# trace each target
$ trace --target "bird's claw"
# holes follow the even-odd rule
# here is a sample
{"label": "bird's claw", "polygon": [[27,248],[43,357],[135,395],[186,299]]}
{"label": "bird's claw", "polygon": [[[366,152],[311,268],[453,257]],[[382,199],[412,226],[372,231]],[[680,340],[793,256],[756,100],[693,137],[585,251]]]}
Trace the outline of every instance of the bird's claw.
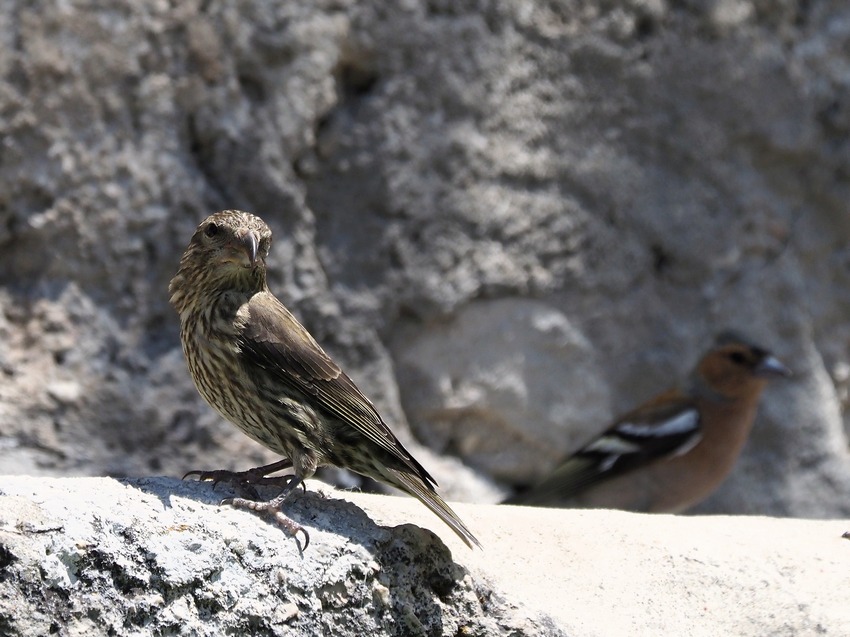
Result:
{"label": "bird's claw", "polygon": [[297,536],[297,532],[299,531],[303,534],[304,538],[304,542],[303,546],[299,546],[299,549],[302,553],[308,547],[310,542],[310,538],[308,532],[304,528],[299,525],[293,534],[293,536],[298,543]]}
{"label": "bird's claw", "polygon": [[190,476],[198,476],[198,482],[213,482],[213,490],[219,482],[227,482],[232,480],[234,481],[239,479],[239,474],[245,472],[227,471],[223,469],[216,469],[212,471],[201,471],[194,469],[191,471],[187,471],[181,479],[184,480]]}
{"label": "bird's claw", "polygon": [[213,488],[220,482],[236,483],[244,486],[249,485],[288,485],[291,480],[292,476],[284,476],[266,477],[271,473],[292,467],[292,462],[285,458],[274,463],[242,471],[220,470],[192,470],[183,475],[183,480],[191,476],[197,476],[198,481],[213,481]]}
{"label": "bird's claw", "polygon": [[290,494],[287,492],[270,501],[260,502],[243,498],[226,498],[220,501],[220,505],[227,505],[237,508],[246,509],[273,519],[275,523],[298,541],[297,535],[300,531],[304,536],[304,544],[298,548],[303,552],[309,544],[310,540],[308,532],[299,524],[284,514],[281,508],[285,498]]}
{"label": "bird's claw", "polygon": [[217,470],[193,470],[186,473],[182,479],[184,480],[191,476],[197,476],[198,482],[211,482],[214,490],[219,483],[223,482],[232,484],[247,497],[258,501],[260,497],[254,486],[288,486],[294,476],[281,476],[267,477],[267,473],[277,465],[283,464],[283,462],[265,467],[259,467],[243,471]]}

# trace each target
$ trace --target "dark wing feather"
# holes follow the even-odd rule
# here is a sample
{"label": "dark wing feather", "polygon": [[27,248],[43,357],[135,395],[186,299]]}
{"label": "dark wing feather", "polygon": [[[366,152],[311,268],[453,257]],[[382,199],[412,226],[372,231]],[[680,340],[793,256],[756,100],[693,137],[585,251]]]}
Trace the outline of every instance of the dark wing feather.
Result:
{"label": "dark wing feather", "polygon": [[701,437],[699,414],[691,399],[675,390],[664,394],[620,417],[608,430],[575,453],[539,484],[507,501],[518,504],[558,504],[601,482],[624,474],[661,459],[683,453],[697,443]]}
{"label": "dark wing feather", "polygon": [[350,425],[356,433],[372,442],[395,458],[401,465],[435,486],[435,481],[401,444],[382,419],[374,407],[353,382],[323,350],[307,331],[276,297],[266,291],[253,296],[247,306],[249,316],[240,338],[241,356],[245,365],[260,367],[290,387],[311,397],[313,406],[334,418]]}

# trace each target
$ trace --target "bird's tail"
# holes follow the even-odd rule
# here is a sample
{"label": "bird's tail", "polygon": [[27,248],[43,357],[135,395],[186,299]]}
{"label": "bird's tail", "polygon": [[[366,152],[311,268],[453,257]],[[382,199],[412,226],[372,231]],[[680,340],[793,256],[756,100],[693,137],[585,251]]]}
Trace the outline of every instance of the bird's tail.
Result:
{"label": "bird's tail", "polygon": [[541,482],[504,500],[501,504],[559,507],[577,506],[579,504],[570,500],[585,489],[604,479],[604,472],[600,468],[599,463],[581,456],[576,456],[567,460]]}
{"label": "bird's tail", "polygon": [[385,467],[384,472],[389,483],[407,493],[417,498],[444,522],[471,548],[475,546],[481,548],[481,544],[457,515],[440,496],[436,493],[431,485],[427,484],[417,476],[413,474]]}

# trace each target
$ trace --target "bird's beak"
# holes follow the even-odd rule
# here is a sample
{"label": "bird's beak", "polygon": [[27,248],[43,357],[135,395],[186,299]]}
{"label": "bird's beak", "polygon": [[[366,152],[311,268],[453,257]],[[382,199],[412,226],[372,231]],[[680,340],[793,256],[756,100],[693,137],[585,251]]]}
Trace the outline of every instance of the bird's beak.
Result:
{"label": "bird's beak", "polygon": [[241,239],[241,243],[248,256],[252,266],[256,263],[257,259],[259,240],[257,234],[252,231],[248,231]]}
{"label": "bird's beak", "polygon": [[757,364],[754,370],[756,375],[765,378],[787,378],[793,375],[792,371],[777,358],[769,354]]}

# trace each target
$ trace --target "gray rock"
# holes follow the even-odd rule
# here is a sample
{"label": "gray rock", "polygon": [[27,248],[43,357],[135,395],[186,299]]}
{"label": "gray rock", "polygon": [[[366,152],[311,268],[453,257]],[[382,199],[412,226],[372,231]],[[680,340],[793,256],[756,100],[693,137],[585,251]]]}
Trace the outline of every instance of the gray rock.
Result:
{"label": "gray rock", "polygon": [[[638,1],[605,5],[429,2],[236,0],[230,3],[141,3],[122,0],[101,7],[12,0],[0,20],[0,462],[5,471],[51,475],[180,475],[190,468],[249,467],[276,459],[209,411],[192,387],[179,350],[176,318],[168,305],[166,287],[192,229],[212,210],[242,207],[264,216],[276,234],[270,265],[270,284],[376,402],[398,434],[454,496],[483,501],[500,497],[494,478],[509,484],[547,470],[559,452],[603,429],[609,415],[622,412],[684,375],[717,330],[736,326],[774,350],[798,372],[796,381],[771,389],[737,472],[702,510],[827,517],[850,514],[847,373],[850,357],[850,186],[850,81],[846,72],[850,9],[842,0],[807,3]],[[453,441],[445,415],[457,416],[457,393],[436,390],[433,382],[454,373],[478,392],[477,421],[465,410],[463,434]],[[496,326],[486,307],[516,307],[508,324],[518,337],[488,352],[485,338]],[[562,349],[529,323],[543,311],[577,337]],[[474,367],[496,355],[515,385],[486,384]],[[471,346],[457,349],[460,325]]]}
{"label": "gray rock", "polygon": [[463,635],[490,636],[717,635],[845,635],[850,621],[846,592],[849,521],[809,521],[753,517],[640,515],[611,511],[541,509],[490,505],[457,505],[458,512],[481,539],[483,550],[469,550],[415,499],[339,492],[312,480],[307,494],[294,497],[287,511],[307,528],[312,539],[306,550],[274,525],[250,513],[216,505],[227,489],[169,479],[58,479],[0,476],[0,631],[4,635],[296,635]]}
{"label": "gray rock", "polygon": [[525,609],[507,600],[481,576],[471,574],[433,533],[409,524],[391,529],[379,527],[355,504],[313,492],[293,502],[293,517],[309,528],[311,542],[304,551],[280,529],[247,512],[215,506],[220,496],[207,485],[161,478],[121,481],[109,479],[56,479],[0,478],[0,631],[5,635],[210,635],[233,634],[274,635],[499,635],[566,635],[542,612]]}
{"label": "gray rock", "polygon": [[403,408],[420,439],[431,448],[455,453],[490,476],[531,482],[545,466],[554,467],[565,454],[583,442],[575,436],[586,423],[606,422],[609,417],[605,378],[594,362],[594,353],[588,340],[560,312],[541,303],[522,299],[474,302],[458,312],[453,320],[435,325],[426,331],[414,328],[399,332],[393,352],[400,386],[405,388]]}

